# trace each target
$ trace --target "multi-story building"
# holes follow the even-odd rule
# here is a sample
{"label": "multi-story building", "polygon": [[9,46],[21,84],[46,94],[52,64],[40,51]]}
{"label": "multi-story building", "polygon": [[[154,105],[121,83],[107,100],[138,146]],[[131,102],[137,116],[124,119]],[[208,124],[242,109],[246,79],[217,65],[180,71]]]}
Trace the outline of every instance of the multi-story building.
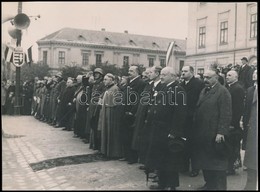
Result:
{"label": "multi-story building", "polygon": [[174,60],[173,63],[176,70],[179,70],[184,63],[186,46],[186,40],[166,38],[131,34],[126,31],[123,33],[108,32],[103,29],[99,31],[68,28],[64,28],[47,36],[37,41],[39,53],[38,60],[54,69],[58,69],[66,65],[77,65],[87,69],[91,65],[97,65],[102,63],[115,64],[120,67],[124,65],[141,64],[145,67],[157,65],[165,66],[167,49],[170,43],[174,40],[177,48],[173,51]]}
{"label": "multi-story building", "polygon": [[188,26],[189,24],[185,64],[195,66],[195,73],[203,73],[212,63],[216,62],[220,65],[225,66],[229,64],[239,64],[241,63],[240,59],[244,56],[248,58],[250,64],[256,64],[257,60],[257,3],[253,2],[233,3],[214,3],[199,2],[195,3],[189,3],[189,7]]}

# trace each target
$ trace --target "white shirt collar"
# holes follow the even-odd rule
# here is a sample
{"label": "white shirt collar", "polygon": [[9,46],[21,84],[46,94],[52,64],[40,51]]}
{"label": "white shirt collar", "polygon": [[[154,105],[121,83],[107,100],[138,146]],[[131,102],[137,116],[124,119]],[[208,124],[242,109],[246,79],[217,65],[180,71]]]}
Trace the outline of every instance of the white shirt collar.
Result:
{"label": "white shirt collar", "polygon": [[159,84],[160,80],[156,80],[158,81],[154,82],[154,87],[155,87]]}
{"label": "white shirt collar", "polygon": [[168,82],[167,87],[171,85],[171,84],[175,82],[176,81],[173,81],[169,83]]}

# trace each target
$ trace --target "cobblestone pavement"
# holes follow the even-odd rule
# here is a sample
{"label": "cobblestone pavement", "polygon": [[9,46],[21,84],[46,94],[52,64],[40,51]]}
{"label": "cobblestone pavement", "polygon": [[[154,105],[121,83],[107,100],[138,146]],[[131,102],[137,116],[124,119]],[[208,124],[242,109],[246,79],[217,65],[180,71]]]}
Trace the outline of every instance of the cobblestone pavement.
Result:
{"label": "cobblestone pavement", "polygon": [[[96,152],[88,148],[88,144],[84,144],[79,138],[73,138],[73,132],[61,131],[61,128],[55,128],[39,121],[30,116],[2,116],[2,190],[148,190],[146,183],[145,173],[137,168],[141,165],[137,164],[130,165],[125,162],[117,161],[96,161],[88,163],[60,166],[48,169],[44,169],[39,171],[33,171],[30,164],[39,162],[50,159],[78,155],[92,154]],[[192,178],[184,174],[180,174],[180,185],[179,190],[194,190],[204,184],[201,171],[198,177]],[[244,188],[246,180],[246,172],[240,169],[235,176],[228,176],[228,190],[240,190]]]}

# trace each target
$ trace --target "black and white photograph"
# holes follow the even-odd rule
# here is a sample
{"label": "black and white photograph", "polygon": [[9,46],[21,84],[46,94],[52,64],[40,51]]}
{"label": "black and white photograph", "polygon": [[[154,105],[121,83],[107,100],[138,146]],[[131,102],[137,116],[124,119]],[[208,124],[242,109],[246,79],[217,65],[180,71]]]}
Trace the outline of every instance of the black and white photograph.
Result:
{"label": "black and white photograph", "polygon": [[2,191],[36,190],[38,191],[51,190],[61,191],[68,190],[114,191],[118,190],[137,191],[161,190],[166,191],[229,191],[258,190],[258,121],[257,34],[258,2],[223,2],[97,1],[35,1],[13,2],[3,1],[1,5],[2,16],[1,59],[1,110],[2,144]]}

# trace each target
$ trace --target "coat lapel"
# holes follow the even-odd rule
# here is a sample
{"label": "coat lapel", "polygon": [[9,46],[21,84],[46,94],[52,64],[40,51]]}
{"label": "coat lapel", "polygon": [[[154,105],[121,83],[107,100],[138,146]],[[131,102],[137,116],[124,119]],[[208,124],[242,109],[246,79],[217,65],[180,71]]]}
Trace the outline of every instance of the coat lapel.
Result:
{"label": "coat lapel", "polygon": [[213,95],[214,95],[220,85],[218,82],[213,88],[206,93],[205,92],[205,88],[203,89],[199,98],[199,102],[198,100],[197,106],[199,106]]}

